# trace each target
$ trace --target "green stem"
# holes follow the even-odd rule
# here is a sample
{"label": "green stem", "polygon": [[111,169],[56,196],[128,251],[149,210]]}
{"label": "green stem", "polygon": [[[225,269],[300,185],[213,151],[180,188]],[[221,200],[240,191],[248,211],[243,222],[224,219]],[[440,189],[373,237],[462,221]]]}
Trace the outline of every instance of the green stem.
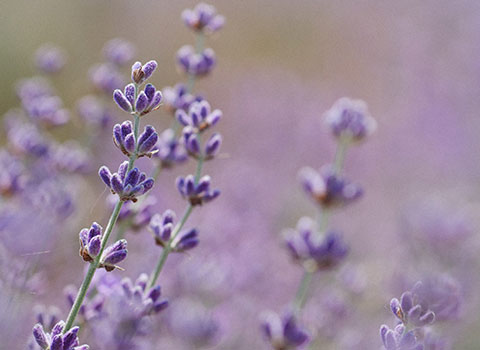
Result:
{"label": "green stem", "polygon": [[[86,275],[77,294],[75,301],[69,313],[63,333],[67,332],[73,325],[78,314],[97,268],[99,267],[101,258],[117,220],[124,202],[119,199],[111,215],[102,238],[100,251],[94,261],[91,262]],[[134,118],[134,136],[136,141],[138,139],[139,121],[139,117],[138,113],[135,113]],[[137,158],[136,151],[130,158],[127,173],[133,168],[134,163]],[[136,85],[135,96],[138,88]]]}
{"label": "green stem", "polygon": [[91,263],[74,302],[67,318],[66,324],[64,329],[64,333],[68,331],[72,327],[80,309],[82,305],[87,292],[96,270],[98,268],[102,254],[105,248],[110,235],[117,220],[122,206],[124,202],[119,200],[116,205],[112,214],[110,218],[105,232],[102,239],[100,252],[92,263]]}
{"label": "green stem", "polygon": [[155,269],[150,278],[149,287],[153,288],[161,272],[166,261],[168,256],[172,250],[172,243],[182,228],[192,212],[193,206],[189,204],[181,220],[177,225],[172,233],[171,237],[166,246],[163,250],[160,258],[157,264]]}
{"label": "green stem", "polygon": [[[196,36],[195,51],[198,55],[199,54],[203,51],[204,47],[205,36],[202,32],[198,32]],[[187,90],[190,94],[193,91],[196,80],[196,76],[193,74],[189,74],[188,77],[187,86]]]}
{"label": "green stem", "polygon": [[[293,304],[296,312],[300,312],[303,308],[307,299],[309,287],[312,281],[314,272],[309,271],[305,270],[300,284],[297,291]],[[346,152],[348,148],[348,140],[340,139],[337,145],[336,154],[335,152],[334,170],[336,175],[340,174],[343,168],[344,161]],[[330,211],[323,207],[320,216],[318,225],[318,229],[320,233],[321,233],[327,230]]]}

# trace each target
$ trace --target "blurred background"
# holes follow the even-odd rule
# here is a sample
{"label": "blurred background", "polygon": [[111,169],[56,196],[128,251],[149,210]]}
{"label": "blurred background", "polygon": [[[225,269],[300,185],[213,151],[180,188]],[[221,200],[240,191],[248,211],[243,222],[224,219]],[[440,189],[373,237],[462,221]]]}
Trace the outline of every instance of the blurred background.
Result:
{"label": "blurred background", "polygon": [[[296,173],[304,166],[318,168],[334,159],[335,143],[322,117],[338,98],[346,96],[365,100],[379,128],[372,138],[349,151],[346,160],[346,175],[364,186],[365,195],[360,202],[334,213],[330,225],[342,232],[351,249],[347,262],[336,273],[316,276],[304,320],[321,340],[312,349],[380,349],[379,325],[394,323],[387,304],[420,279],[431,281],[435,292],[451,312],[434,328],[456,349],[478,349],[478,295],[478,227],[480,164],[480,121],[478,117],[480,89],[480,2],[471,0],[446,1],[210,1],[227,20],[224,30],[207,39],[206,46],[214,48],[219,62],[211,75],[197,82],[194,89],[225,114],[219,128],[224,138],[221,158],[206,165],[205,171],[222,191],[220,199],[194,213],[188,224],[200,229],[201,244],[188,254],[170,258],[159,281],[172,307],[152,322],[155,336],[145,336],[138,347],[148,349],[268,349],[259,329],[261,313],[266,310],[281,312],[294,296],[302,270],[291,262],[280,234],[304,215],[315,215],[315,207],[302,191]],[[137,61],[157,60],[159,67],[150,81],[159,88],[186,81],[175,66],[175,54],[182,45],[194,43],[194,37],[179,18],[183,9],[197,4],[192,1],[85,1],[78,2],[5,0],[0,3],[0,115],[7,115],[19,105],[15,87],[20,79],[37,75],[32,58],[37,48],[48,42],[64,49],[68,64],[50,82],[72,114],[72,122],[51,131],[57,141],[89,138],[76,113],[79,98],[96,92],[88,76],[93,65],[103,62],[102,48],[110,39],[119,37],[134,43]],[[25,348],[34,322],[33,305],[56,305],[64,319],[69,308],[63,290],[67,284],[80,285],[84,265],[78,255],[77,231],[98,220],[105,228],[110,209],[106,205],[107,192],[95,172],[103,163],[114,169],[124,159],[111,142],[110,126],[92,134],[96,144],[90,151],[91,171],[83,176],[71,175],[64,180],[66,189],[72,194],[69,213],[60,219],[52,217],[50,205],[2,197],[0,221],[1,256],[0,277],[9,287],[0,290],[0,339],[11,349]],[[136,278],[140,272],[150,272],[159,253],[148,231],[125,234],[130,248],[124,271],[113,271],[114,278]],[[175,177],[195,171],[193,161],[161,174],[155,188],[155,213],[170,208],[180,214],[184,206],[174,187]],[[148,122],[160,130],[169,126],[172,118],[163,110],[148,115]],[[105,348],[95,331],[87,328],[81,340],[95,349]],[[8,144],[6,127],[2,125],[0,145]],[[152,164],[143,160],[139,164],[147,171]],[[114,121],[123,121],[127,115],[119,112]],[[27,282],[13,283],[23,278],[33,283],[26,289]],[[129,76],[129,64],[122,71]],[[55,186],[46,195],[58,192]]]}

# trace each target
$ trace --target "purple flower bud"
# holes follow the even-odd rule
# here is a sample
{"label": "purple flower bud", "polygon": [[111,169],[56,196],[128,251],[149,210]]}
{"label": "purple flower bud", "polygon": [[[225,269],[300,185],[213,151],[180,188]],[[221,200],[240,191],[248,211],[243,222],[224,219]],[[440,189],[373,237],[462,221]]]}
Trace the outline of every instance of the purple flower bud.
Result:
{"label": "purple flower bud", "polygon": [[220,148],[222,141],[222,137],[219,133],[214,133],[209,139],[206,144],[205,149],[206,160],[207,159],[211,159],[217,155],[220,149]]}
{"label": "purple flower bud", "polygon": [[120,108],[129,113],[133,112],[132,111],[132,106],[121,90],[117,89],[116,89],[113,94],[113,98],[114,100]]}
{"label": "purple flower bud", "polygon": [[276,350],[295,348],[307,342],[308,338],[307,332],[298,326],[295,318],[292,313],[287,313],[282,317],[274,313],[267,313],[263,318],[262,329],[267,339]]}
{"label": "purple flower bud", "polygon": [[44,330],[42,325],[40,324],[36,324],[33,329],[33,333],[35,340],[39,346],[43,349],[47,349],[49,345],[48,342],[47,337]]}
{"label": "purple flower bud", "polygon": [[179,177],[176,182],[177,188],[182,196],[189,201],[192,205],[200,205],[204,203],[208,202],[218,197],[221,191],[215,190],[210,190],[210,184],[211,180],[208,175],[203,177],[199,180],[198,184],[195,183],[195,179],[193,175],[188,175],[186,178]]}
{"label": "purple flower bud", "polygon": [[122,261],[126,258],[127,254],[127,240],[122,239],[107,247],[104,252],[101,261],[101,266],[105,268],[107,271],[111,271],[116,268],[116,264]]}
{"label": "purple flower bud", "polygon": [[124,90],[124,94],[127,99],[131,105],[132,107],[135,103],[135,93],[136,89],[134,84],[133,83],[129,83],[131,84],[126,85]]}
{"label": "purple flower bud", "polygon": [[150,77],[153,73],[157,67],[157,62],[153,60],[152,60],[143,65],[139,62],[135,62],[133,66],[132,67],[132,79],[135,83],[140,84],[142,83]]}
{"label": "purple flower bud", "polygon": [[144,111],[147,107],[148,103],[148,98],[146,94],[142,91],[143,92],[140,92],[137,98],[135,106],[136,112],[140,113]]}
{"label": "purple flower bud", "polygon": [[214,6],[203,3],[199,3],[194,9],[187,9],[183,11],[181,17],[186,26],[195,31],[202,31],[206,33],[211,33],[215,32],[219,30],[224,26],[225,20],[223,16],[217,14]]}

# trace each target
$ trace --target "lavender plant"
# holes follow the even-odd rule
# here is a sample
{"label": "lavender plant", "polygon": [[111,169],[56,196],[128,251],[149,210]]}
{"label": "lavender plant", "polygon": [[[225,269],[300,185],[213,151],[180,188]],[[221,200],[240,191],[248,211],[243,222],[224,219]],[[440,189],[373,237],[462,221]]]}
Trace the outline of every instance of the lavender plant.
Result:
{"label": "lavender plant", "polygon": [[336,102],[332,108],[326,112],[326,121],[337,142],[337,150],[333,165],[328,165],[322,169],[320,173],[310,168],[303,168],[299,174],[302,185],[306,193],[320,209],[320,213],[318,223],[307,217],[300,219],[295,230],[286,230],[286,245],[294,261],[304,268],[303,276],[292,304],[282,317],[272,314],[264,319],[263,328],[266,337],[274,349],[281,350],[296,348],[306,343],[310,337],[306,329],[299,325],[299,319],[307,299],[312,281],[315,274],[332,270],[338,265],[344,261],[348,253],[348,248],[342,237],[337,233],[328,229],[328,219],[332,211],[357,200],[363,192],[360,186],[349,181],[342,174],[345,156],[347,149],[363,140],[375,130],[376,122],[369,114],[366,105],[363,101],[343,98]]}

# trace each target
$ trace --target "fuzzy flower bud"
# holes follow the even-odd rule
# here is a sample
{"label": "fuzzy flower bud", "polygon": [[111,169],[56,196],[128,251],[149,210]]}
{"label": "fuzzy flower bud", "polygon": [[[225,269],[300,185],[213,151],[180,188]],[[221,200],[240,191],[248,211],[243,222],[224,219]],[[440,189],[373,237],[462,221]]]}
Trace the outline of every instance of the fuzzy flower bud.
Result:
{"label": "fuzzy flower bud", "polygon": [[212,190],[210,187],[211,180],[210,176],[206,175],[199,179],[198,183],[195,183],[195,178],[192,174],[185,177],[181,177],[177,178],[176,184],[179,191],[183,198],[187,199],[193,206],[197,205],[201,205],[208,202],[213,200],[220,195],[220,191],[216,189]]}
{"label": "fuzzy flower bud", "polygon": [[202,52],[198,53],[195,50],[192,45],[185,45],[178,50],[176,57],[177,64],[181,71],[185,73],[200,77],[204,76],[208,74],[212,71],[216,64],[216,56],[214,51],[210,48],[205,48]]}
{"label": "fuzzy flower bud", "polygon": [[158,64],[155,60],[151,60],[146,63],[142,66],[141,62],[137,61],[132,66],[132,71],[131,75],[132,81],[136,83],[136,84],[140,84],[147,80],[153,73],[156,69]]}
{"label": "fuzzy flower bud", "polygon": [[176,118],[181,125],[186,126],[190,126],[194,128],[195,132],[202,132],[212,126],[216,124],[221,118],[223,114],[219,109],[211,110],[211,105],[205,100],[200,101],[192,103],[189,109],[188,113],[182,110],[177,110],[176,114]]}
{"label": "fuzzy flower bud", "polygon": [[224,27],[225,20],[224,16],[218,14],[214,6],[207,4],[203,3],[199,3],[192,9],[186,9],[183,11],[181,16],[186,26],[195,31],[211,33],[215,32],[219,30]]}
{"label": "fuzzy flower bud", "polygon": [[307,342],[309,337],[306,331],[297,325],[297,321],[292,313],[287,313],[281,317],[275,313],[267,313],[263,316],[262,329],[264,334],[275,350],[284,350],[293,349]]}

